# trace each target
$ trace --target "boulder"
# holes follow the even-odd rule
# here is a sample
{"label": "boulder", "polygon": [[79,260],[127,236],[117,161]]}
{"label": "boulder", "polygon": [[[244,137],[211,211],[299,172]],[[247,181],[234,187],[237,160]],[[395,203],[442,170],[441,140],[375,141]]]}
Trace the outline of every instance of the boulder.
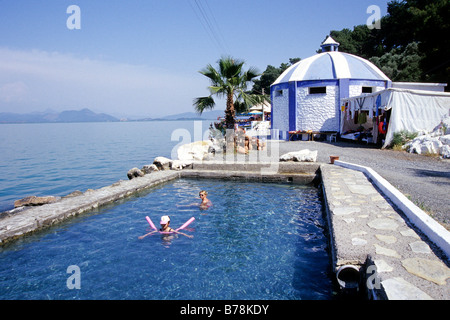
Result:
{"label": "boulder", "polygon": [[438,137],[432,137],[429,135],[423,135],[425,136],[420,136],[409,142],[409,143],[405,144],[404,148],[410,152],[420,154],[439,154],[444,144],[441,140],[442,137],[436,136]]}
{"label": "boulder", "polygon": [[446,135],[440,136],[439,139],[442,143],[444,145],[450,145],[450,134],[448,134]]}
{"label": "boulder", "polygon": [[144,171],[143,173],[140,169],[136,168],[133,168],[128,171],[127,175],[130,180],[137,177],[141,177],[144,176]]}
{"label": "boulder", "polygon": [[173,160],[172,162],[171,169],[174,170],[181,170],[187,167],[192,166],[193,162],[188,160]]}
{"label": "boulder", "polygon": [[439,125],[435,127],[433,131],[429,133],[421,133],[414,139],[405,144],[402,148],[411,153],[424,154],[438,154],[442,156],[442,158],[450,158],[450,115],[444,116]]}
{"label": "boulder", "polygon": [[159,171],[158,167],[154,164],[150,164],[152,165],[144,165],[142,169],[140,170],[145,173],[143,174],[148,174],[155,171]]}
{"label": "boulder", "polygon": [[79,196],[83,194],[84,193],[78,190],[76,190],[62,198],[70,198]]}
{"label": "boulder", "polygon": [[153,163],[158,169],[159,170],[171,170],[172,160],[165,157],[163,157],[159,156],[154,159]]}
{"label": "boulder", "polygon": [[445,144],[445,145],[442,146],[440,150],[440,155],[445,159],[450,159],[450,145]]}
{"label": "boulder", "polygon": [[14,206],[15,208],[19,207],[28,206],[38,206],[56,202],[61,198],[57,197],[51,196],[40,197],[35,196],[31,196],[18,200],[14,201]]}
{"label": "boulder", "polygon": [[317,150],[313,151],[311,151],[308,149],[303,149],[303,150],[286,153],[279,158],[279,161],[284,162],[284,161],[305,162],[316,162],[317,160],[317,156],[318,152]]}
{"label": "boulder", "polygon": [[195,160],[200,161],[208,159],[212,154],[216,152],[216,148],[214,147],[212,142],[208,140],[203,141],[198,141],[180,146],[177,150],[177,156],[179,160],[185,160],[190,161]]}

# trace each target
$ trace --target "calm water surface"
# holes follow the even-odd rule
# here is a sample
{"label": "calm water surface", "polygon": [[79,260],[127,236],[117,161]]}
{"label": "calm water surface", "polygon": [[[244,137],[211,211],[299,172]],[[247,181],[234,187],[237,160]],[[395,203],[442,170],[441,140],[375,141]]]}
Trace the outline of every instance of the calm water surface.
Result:
{"label": "calm water surface", "polygon": [[[228,181],[181,179],[156,188],[147,193],[82,216],[20,240],[0,249],[0,299],[248,299],[331,299],[332,285],[321,200],[316,188],[288,185],[226,182]],[[170,215],[172,228],[179,226],[192,217],[197,218],[184,232],[195,237],[153,235],[141,240],[137,238],[149,231],[146,214],[157,224],[161,215]],[[67,268],[72,265],[80,267],[80,289],[69,289]],[[204,211],[190,204],[199,202],[198,192],[203,189],[207,190],[214,206]]]}
{"label": "calm water surface", "polygon": [[[199,141],[203,133],[208,130],[210,122],[178,121],[146,122],[82,123],[26,124],[0,124],[0,212],[13,208],[14,201],[31,195],[42,196],[64,196],[76,190],[85,191],[90,188],[95,189],[109,185],[121,179],[127,180],[127,173],[129,169],[152,163],[155,157],[162,156],[172,158],[171,154],[178,145],[194,141],[194,133]],[[181,137],[177,132],[184,133],[186,137]]]}

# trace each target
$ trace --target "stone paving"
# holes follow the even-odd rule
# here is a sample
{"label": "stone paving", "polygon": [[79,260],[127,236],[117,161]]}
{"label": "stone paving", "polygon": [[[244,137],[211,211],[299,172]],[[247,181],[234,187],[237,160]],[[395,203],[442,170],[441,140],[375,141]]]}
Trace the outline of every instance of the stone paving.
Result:
{"label": "stone paving", "polygon": [[345,168],[335,165],[321,165],[323,187],[328,207],[328,216],[332,241],[332,255],[333,263],[336,268],[345,265],[367,266],[367,262],[374,264],[376,268],[367,269],[366,277],[369,281],[369,287],[375,287],[372,298],[383,299],[412,299],[416,300],[429,299],[450,299],[450,285],[446,282],[450,275],[450,270],[447,265],[448,261],[441,251],[409,223],[391,201],[383,196],[367,177],[362,172]]}

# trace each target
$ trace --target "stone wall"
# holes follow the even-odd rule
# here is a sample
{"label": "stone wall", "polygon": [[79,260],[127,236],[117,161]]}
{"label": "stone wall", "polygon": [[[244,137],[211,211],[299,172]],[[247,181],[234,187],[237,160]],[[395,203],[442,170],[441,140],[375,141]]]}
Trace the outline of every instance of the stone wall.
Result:
{"label": "stone wall", "polygon": [[316,131],[339,131],[339,120],[337,112],[337,106],[339,103],[339,86],[327,86],[326,88],[327,94],[309,94],[309,87],[303,87],[297,88],[297,112],[296,116],[297,124],[297,130],[301,130],[305,131],[309,130]]}

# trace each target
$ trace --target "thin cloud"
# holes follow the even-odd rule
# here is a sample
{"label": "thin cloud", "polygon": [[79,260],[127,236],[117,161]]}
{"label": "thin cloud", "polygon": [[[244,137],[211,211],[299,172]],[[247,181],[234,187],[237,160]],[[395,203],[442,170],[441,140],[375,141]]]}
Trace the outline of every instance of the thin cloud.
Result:
{"label": "thin cloud", "polygon": [[0,48],[0,109],[18,109],[28,112],[30,107],[35,108],[40,106],[44,109],[50,108],[63,109],[69,106],[76,108],[89,107],[106,112],[124,113],[129,112],[133,114],[139,113],[149,115],[153,113],[165,114],[164,109],[169,113],[184,111],[190,108],[192,99],[204,84],[196,75],[180,75],[153,67],[142,65],[136,65],[78,57],[68,54],[36,50],[24,51]]}

